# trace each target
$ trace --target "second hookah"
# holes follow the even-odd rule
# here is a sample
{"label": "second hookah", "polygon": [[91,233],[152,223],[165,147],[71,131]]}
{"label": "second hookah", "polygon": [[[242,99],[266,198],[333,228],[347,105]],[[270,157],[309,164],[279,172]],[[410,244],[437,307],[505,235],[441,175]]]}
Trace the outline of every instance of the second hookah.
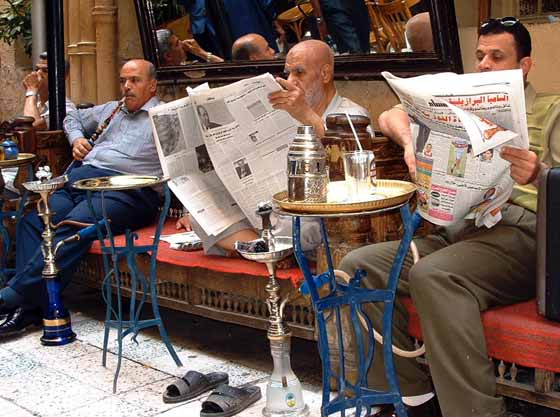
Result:
{"label": "second hookah", "polygon": [[261,238],[250,242],[236,242],[236,249],[246,259],[266,264],[269,274],[269,281],[264,289],[268,295],[266,302],[269,313],[269,326],[267,331],[274,367],[266,389],[266,406],[262,412],[264,417],[305,417],[309,415],[309,407],[304,403],[301,384],[291,367],[290,358],[291,332],[285,328],[282,321],[284,307],[288,299],[281,301],[279,295],[280,287],[276,279],[277,263],[293,253],[292,239],[288,237],[274,237],[271,232],[270,215],[272,211],[271,205],[267,203],[260,203],[256,213],[262,218],[263,228]]}
{"label": "second hookah", "polygon": [[59,270],[55,261],[56,255],[61,246],[71,241],[81,239],[81,234],[79,233],[64,240],[55,245],[54,240],[56,226],[52,224],[52,218],[54,214],[49,207],[49,197],[51,193],[63,187],[68,179],[65,175],[51,179],[51,173],[49,167],[40,167],[36,175],[39,180],[26,182],[22,185],[28,190],[39,194],[40,198],[37,202],[37,211],[45,226],[42,236],[41,251],[44,258],[44,265],[42,273],[48,295],[48,306],[43,319],[43,335],[40,340],[42,344],[48,346],[60,346],[73,342],[76,336],[71,327],[70,315],[63,305],[60,295],[60,284],[58,277]]}

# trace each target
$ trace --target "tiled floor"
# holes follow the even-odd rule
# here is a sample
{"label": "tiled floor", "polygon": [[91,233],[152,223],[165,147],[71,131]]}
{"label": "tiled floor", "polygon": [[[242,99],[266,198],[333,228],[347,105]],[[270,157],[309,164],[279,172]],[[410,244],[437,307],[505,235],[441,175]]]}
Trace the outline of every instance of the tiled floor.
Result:
{"label": "tiled floor", "polygon": [[[171,311],[163,311],[165,323],[184,367],[177,368],[155,331],[145,331],[138,336],[138,346],[128,338],[124,350],[124,357],[116,394],[112,393],[113,374],[116,364],[116,354],[109,354],[107,368],[101,366],[103,331],[103,309],[100,293],[73,287],[64,294],[72,314],[72,323],[79,340],[71,344],[59,347],[45,347],[40,344],[41,330],[31,331],[17,338],[0,342],[0,417],[54,416],[59,417],[81,416],[142,417],[146,416],[185,417],[198,417],[202,402],[208,394],[185,403],[165,404],[161,398],[166,386],[176,377],[191,369],[201,372],[221,371],[229,373],[231,386],[254,384],[261,387],[263,399],[237,416],[261,416],[265,401],[266,381],[272,367],[265,332],[217,322]],[[305,388],[304,397],[311,410],[310,416],[319,416],[320,396],[320,364],[314,343],[294,339],[293,346],[293,365]],[[115,352],[114,334],[112,334],[110,351]]]}

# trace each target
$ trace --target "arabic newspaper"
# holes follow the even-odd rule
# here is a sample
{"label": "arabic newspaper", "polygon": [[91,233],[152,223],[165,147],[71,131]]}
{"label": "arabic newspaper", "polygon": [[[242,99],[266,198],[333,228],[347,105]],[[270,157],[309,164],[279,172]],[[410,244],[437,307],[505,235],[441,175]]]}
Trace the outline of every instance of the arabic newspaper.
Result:
{"label": "arabic newspaper", "polygon": [[286,165],[288,147],[296,132],[296,122],[287,112],[273,109],[268,100],[268,94],[281,88],[269,73],[212,90],[196,90],[189,92],[191,96],[152,108],[150,114],[158,153],[164,174],[170,177],[170,188],[208,235],[215,235],[246,217],[255,228],[261,227],[260,220],[255,213],[258,202],[270,200],[272,195],[285,189],[287,184]]}
{"label": "arabic newspaper", "polygon": [[412,127],[417,167],[416,181],[419,188],[417,194],[420,214],[430,222],[445,226],[465,218],[474,218],[476,226],[493,227],[501,218],[501,207],[510,197],[514,183],[510,175],[510,163],[500,157],[500,148],[504,145],[527,149],[529,145],[525,112],[524,85],[521,69],[461,75],[446,73],[402,79],[386,72],[382,74],[399,97],[412,122]]}

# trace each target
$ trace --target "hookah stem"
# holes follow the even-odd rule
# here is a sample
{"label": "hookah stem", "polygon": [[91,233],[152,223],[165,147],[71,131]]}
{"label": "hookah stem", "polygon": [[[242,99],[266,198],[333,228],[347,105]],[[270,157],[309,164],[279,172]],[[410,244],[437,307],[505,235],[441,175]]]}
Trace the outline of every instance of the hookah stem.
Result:
{"label": "hookah stem", "polygon": [[88,139],[88,143],[92,146],[94,146],[94,143],[107,127],[111,121],[120,110],[124,104],[126,96],[123,96],[118,102],[116,107],[111,113],[97,128],[93,135]]}

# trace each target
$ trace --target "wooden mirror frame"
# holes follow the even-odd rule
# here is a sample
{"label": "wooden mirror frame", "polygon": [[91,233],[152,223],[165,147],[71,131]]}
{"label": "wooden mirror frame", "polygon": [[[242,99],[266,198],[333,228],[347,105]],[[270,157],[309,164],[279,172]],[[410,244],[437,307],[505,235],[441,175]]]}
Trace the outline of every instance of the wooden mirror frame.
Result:
{"label": "wooden mirror frame", "polygon": [[[345,80],[382,80],[381,71],[389,71],[400,76],[407,76],[427,73],[449,71],[462,73],[463,71],[455,11],[453,1],[428,0],[434,37],[434,53],[355,54],[335,57],[335,78]],[[143,50],[145,58],[156,65],[160,84],[178,83],[185,84],[208,82],[231,82],[268,72],[276,75],[283,73],[284,60],[276,60],[253,62],[228,62],[211,64],[205,63],[198,63],[187,66],[178,66],[164,67],[160,65],[157,53],[154,20],[152,11],[147,7],[147,0],[135,0],[135,4]],[[185,75],[186,70],[196,72],[204,76],[194,78]]]}

